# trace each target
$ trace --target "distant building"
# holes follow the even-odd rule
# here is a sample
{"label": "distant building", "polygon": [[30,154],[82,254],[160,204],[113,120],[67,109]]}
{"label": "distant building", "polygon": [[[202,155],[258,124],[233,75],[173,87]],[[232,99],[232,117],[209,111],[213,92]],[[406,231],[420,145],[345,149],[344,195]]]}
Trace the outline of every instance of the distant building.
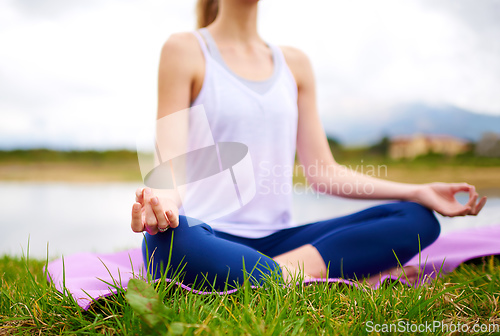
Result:
{"label": "distant building", "polygon": [[483,134],[481,139],[476,145],[475,154],[479,156],[494,157],[500,157],[500,135],[498,134],[489,132]]}
{"label": "distant building", "polygon": [[412,159],[418,156],[427,154],[432,152],[451,156],[466,152],[469,148],[467,141],[452,136],[444,135],[427,135],[418,134],[410,136],[403,136],[393,137],[391,140],[389,150],[389,156],[393,159],[398,159],[407,158]]}

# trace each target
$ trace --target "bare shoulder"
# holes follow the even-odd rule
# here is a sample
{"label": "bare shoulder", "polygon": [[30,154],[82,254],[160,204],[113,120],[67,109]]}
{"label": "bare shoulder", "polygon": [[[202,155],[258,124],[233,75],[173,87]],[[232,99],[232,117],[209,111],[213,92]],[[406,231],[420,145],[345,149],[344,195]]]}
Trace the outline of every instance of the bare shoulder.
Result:
{"label": "bare shoulder", "polygon": [[175,33],[169,36],[169,37],[164,44],[162,50],[163,51],[175,53],[187,53],[199,50],[199,44],[194,34],[190,32],[181,32],[179,33]]}
{"label": "bare shoulder", "polygon": [[308,56],[301,50],[297,48],[289,46],[279,46],[282,51],[287,62],[291,64],[288,65],[303,65],[310,62]]}
{"label": "bare shoulder", "polygon": [[312,75],[312,68],[311,63],[308,56],[301,50],[297,48],[288,46],[280,46],[286,61],[296,80],[298,85]]}
{"label": "bare shoulder", "polygon": [[177,65],[187,64],[187,65],[191,64],[191,66],[203,61],[203,55],[196,36],[190,32],[183,32],[179,33],[175,33],[170,36],[163,45],[161,53],[161,63],[174,63]]}

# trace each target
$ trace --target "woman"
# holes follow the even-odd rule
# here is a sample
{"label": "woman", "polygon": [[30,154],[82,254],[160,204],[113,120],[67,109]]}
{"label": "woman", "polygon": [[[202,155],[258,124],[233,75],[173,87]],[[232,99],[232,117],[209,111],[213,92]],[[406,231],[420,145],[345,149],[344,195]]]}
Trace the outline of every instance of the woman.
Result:
{"label": "woman", "polygon": [[[199,284],[205,280],[218,289],[242,282],[247,274],[256,284],[276,270],[288,279],[298,270],[314,278],[333,277],[357,278],[368,277],[375,281],[381,273],[398,274],[398,263],[403,264],[439,237],[440,227],[431,210],[446,216],[477,215],[486,202],[485,196],[479,200],[474,187],[465,183],[455,184],[436,183],[419,185],[390,182],[348,171],[333,159],[317,112],[314,77],[309,60],[301,51],[288,47],[277,47],[264,43],[257,33],[257,0],[203,0],[198,2],[199,26],[207,28],[194,32],[173,34],[164,45],[160,59],[158,119],[192,106],[203,104],[216,141],[235,141],[247,144],[252,157],[258,187],[255,198],[239,210],[222,218],[225,223],[235,223],[229,228],[219,224],[188,226],[185,216],[179,215],[179,202],[172,197],[162,196],[150,188],[138,189],[132,212],[132,229],[136,232],[146,231],[143,251],[145,262],[149,260],[155,277],[160,275],[160,268],[170,265],[168,276],[176,272],[182,275],[185,284]],[[291,193],[265,193],[259,180],[263,175],[262,161],[277,166],[292,165],[296,153],[303,167],[315,166],[322,174],[306,174],[308,182],[319,191],[337,196],[364,199],[388,199],[401,201],[375,207],[347,216],[292,228],[290,217]],[[453,197],[458,192],[469,192],[469,200],[464,206]],[[275,176],[278,184],[291,183],[291,177]],[[406,277],[415,278],[416,269],[406,269]],[[234,101],[240,102],[238,109],[234,109]]]}

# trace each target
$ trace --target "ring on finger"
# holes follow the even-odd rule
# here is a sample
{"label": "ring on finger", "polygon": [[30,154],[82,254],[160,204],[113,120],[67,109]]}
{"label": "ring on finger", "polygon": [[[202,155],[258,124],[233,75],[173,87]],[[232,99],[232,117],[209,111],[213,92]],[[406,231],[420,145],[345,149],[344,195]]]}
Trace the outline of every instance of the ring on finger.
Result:
{"label": "ring on finger", "polygon": [[169,227],[168,226],[164,228],[162,228],[158,226],[158,230],[163,233],[164,232],[166,232],[167,231]]}

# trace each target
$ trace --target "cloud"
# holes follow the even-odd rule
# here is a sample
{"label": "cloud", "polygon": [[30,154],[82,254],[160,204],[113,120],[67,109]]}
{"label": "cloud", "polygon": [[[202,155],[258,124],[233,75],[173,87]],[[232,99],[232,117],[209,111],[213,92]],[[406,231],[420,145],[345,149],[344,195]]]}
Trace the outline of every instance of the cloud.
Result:
{"label": "cloud", "polygon": [[496,0],[482,0],[480,3],[468,0],[424,0],[423,2],[428,9],[439,11],[452,16],[468,26],[472,30],[480,34],[500,31],[500,24],[498,19],[498,15],[500,12],[500,2]]}
{"label": "cloud", "polygon": [[[13,0],[0,2],[0,93],[0,147],[34,146],[90,148],[134,147],[134,128],[150,126],[155,120],[157,68],[161,46],[172,32],[192,30],[195,24],[194,1],[130,0],[69,1],[65,0]],[[303,49],[311,58],[317,79],[319,106],[325,125],[340,125],[343,119],[377,113],[382,116],[391,106],[407,102],[417,102],[452,105],[477,112],[500,114],[500,47],[499,43],[500,23],[495,16],[498,11],[498,1],[486,0],[476,2],[461,0],[380,0],[324,1],[274,0],[261,2],[259,29],[264,39],[273,43],[293,45]]]}
{"label": "cloud", "polygon": [[[94,10],[99,7],[99,4],[103,2],[99,0],[87,0],[83,1],[75,0],[45,0],[41,1],[37,0],[11,0],[7,3],[22,15],[29,17],[32,19],[59,19],[63,17],[67,17],[69,15],[74,15],[87,10]],[[125,2],[128,0],[119,0]]]}
{"label": "cloud", "polygon": [[[181,15],[165,20],[166,14],[172,11],[184,12],[175,3],[167,4],[160,1],[126,2],[107,0],[81,8],[76,5],[59,8],[61,15],[47,18],[41,14],[33,18],[32,8],[6,6],[3,2],[4,11],[18,16],[0,29],[0,43],[5,47],[0,55],[0,89],[3,94],[0,100],[0,148],[22,147],[83,148],[135,148],[134,128],[154,124],[156,104],[156,85],[158,58],[162,44],[176,28],[194,24]],[[44,11],[49,12],[58,7],[59,1],[47,2]]]}
{"label": "cloud", "polygon": [[[475,10],[455,9],[454,1],[411,1],[387,0],[373,1],[359,0],[322,3],[312,1],[305,4],[299,1],[288,1],[287,5],[277,0],[263,3],[274,15],[267,16],[264,31],[271,31],[273,40],[298,45],[310,55],[317,74],[320,108],[324,117],[334,119],[346,113],[364,114],[370,112],[370,106],[385,108],[389,104],[418,101],[434,104],[449,104],[478,112],[500,114],[500,99],[497,93],[500,88],[500,52],[498,48],[498,28],[500,24],[491,13],[498,7],[492,1],[468,3]],[[275,18],[279,8],[286,9],[286,15],[281,16],[279,21]],[[346,107],[366,105],[366,109],[351,110]],[[271,29],[278,24],[286,29]]]}

